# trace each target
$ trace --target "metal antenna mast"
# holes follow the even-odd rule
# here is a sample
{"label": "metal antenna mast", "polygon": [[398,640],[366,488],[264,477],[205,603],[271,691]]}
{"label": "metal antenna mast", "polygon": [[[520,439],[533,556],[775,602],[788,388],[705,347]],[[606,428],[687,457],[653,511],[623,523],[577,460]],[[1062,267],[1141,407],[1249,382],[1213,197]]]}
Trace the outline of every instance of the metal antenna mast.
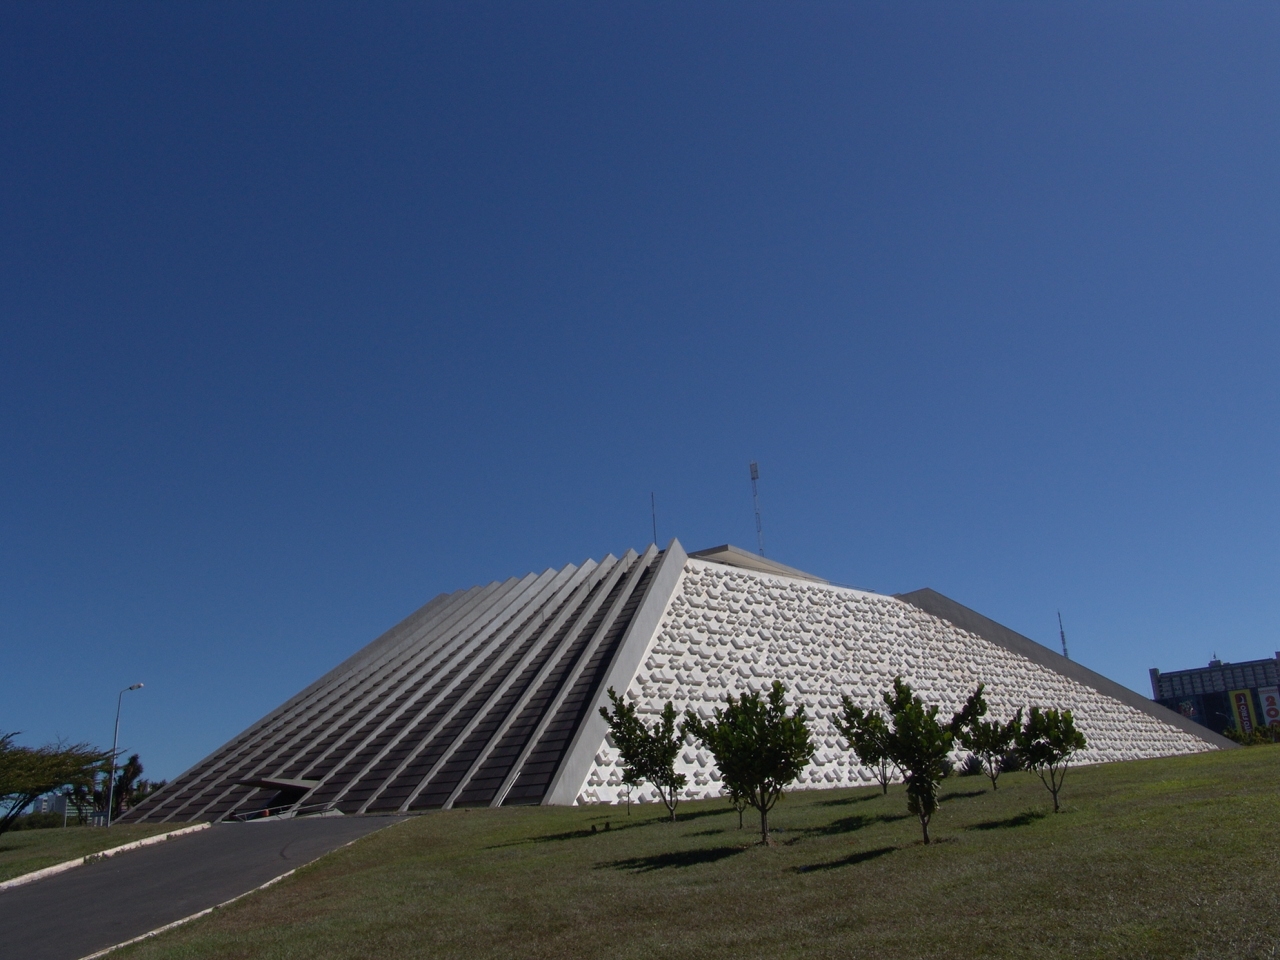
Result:
{"label": "metal antenna mast", "polygon": [[653,543],[657,545],[656,522],[656,504],[654,492],[651,492],[651,511],[653,527]]}
{"label": "metal antenna mast", "polygon": [[1058,611],[1058,615],[1060,630],[1060,635],[1063,657],[1069,659],[1067,644],[1060,611]]}
{"label": "metal antenna mast", "polygon": [[750,473],[754,507],[755,511],[755,519],[758,542],[758,551],[761,556],[765,555],[760,506],[758,494],[758,485],[759,473],[757,461],[750,461]]}

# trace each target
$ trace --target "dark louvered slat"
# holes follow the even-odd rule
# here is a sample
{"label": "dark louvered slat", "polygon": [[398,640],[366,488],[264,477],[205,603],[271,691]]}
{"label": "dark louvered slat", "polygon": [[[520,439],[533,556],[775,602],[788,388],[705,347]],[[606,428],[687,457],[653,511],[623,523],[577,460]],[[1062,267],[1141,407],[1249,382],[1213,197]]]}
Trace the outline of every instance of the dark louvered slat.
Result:
{"label": "dark louvered slat", "polygon": [[594,697],[604,673],[639,606],[654,568],[652,562],[641,575],[618,616],[609,627],[608,632],[591,656],[536,745],[524,763],[520,773],[504,801],[504,805],[517,805],[541,802],[584,714]]}
{"label": "dark louvered slat", "polygon": [[[308,805],[335,803],[344,812],[395,810],[411,800],[413,809],[492,802],[522,754],[529,754],[508,802],[536,802],[545,792],[572,733],[571,724],[582,715],[652,571],[635,576],[634,553],[623,560],[531,576],[437,598],[283,706],[242,733],[127,814],[128,821],[214,819],[257,810],[274,799],[292,803],[298,791],[244,786],[243,781],[267,777],[322,781],[302,802]],[[624,591],[630,591],[618,617],[599,638],[602,625]],[[539,742],[530,754],[530,737],[539,729]]]}

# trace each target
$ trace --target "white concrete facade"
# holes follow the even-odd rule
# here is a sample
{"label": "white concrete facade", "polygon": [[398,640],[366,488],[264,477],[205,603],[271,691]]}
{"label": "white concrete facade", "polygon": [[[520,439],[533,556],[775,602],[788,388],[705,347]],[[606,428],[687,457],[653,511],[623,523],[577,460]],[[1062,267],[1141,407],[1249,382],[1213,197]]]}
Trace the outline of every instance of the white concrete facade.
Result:
{"label": "white concrete facade", "polygon": [[[991,718],[1008,718],[1020,705],[1071,709],[1089,744],[1078,762],[1092,763],[1199,752],[1217,748],[1213,740],[1142,709],[898,599],[789,576],[783,576],[685,557],[677,582],[667,596],[646,598],[646,605],[663,602],[657,628],[646,637],[628,638],[645,646],[627,659],[639,664],[625,681],[626,696],[639,703],[641,714],[655,717],[668,699],[681,711],[691,708],[705,716],[729,694],[766,689],[777,678],[787,686],[791,703],[802,703],[811,719],[818,750],[794,788],[810,789],[872,784],[872,773],[859,765],[831,723],[845,693],[867,708],[882,706],[880,695],[900,673],[927,702],[939,704],[945,714],[958,709],[979,682],[985,683]],[[623,798],[617,754],[600,735],[575,803],[619,802]],[[712,757],[690,745],[677,765],[690,781],[683,795],[690,799],[720,796],[721,790]],[[651,788],[641,788],[632,800],[656,799]],[[625,686],[620,677],[609,677],[617,689]],[[683,553],[674,541],[668,551]]]}

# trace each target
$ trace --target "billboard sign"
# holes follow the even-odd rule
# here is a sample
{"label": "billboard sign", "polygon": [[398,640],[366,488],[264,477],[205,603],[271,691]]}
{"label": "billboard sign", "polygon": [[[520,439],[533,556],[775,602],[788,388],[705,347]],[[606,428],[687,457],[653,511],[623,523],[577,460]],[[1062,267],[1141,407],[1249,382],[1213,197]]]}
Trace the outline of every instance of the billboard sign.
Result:
{"label": "billboard sign", "polygon": [[1280,687],[1273,687],[1260,688],[1258,692],[1262,708],[1262,715],[1261,722],[1269,726],[1280,726]]}
{"label": "billboard sign", "polygon": [[1246,736],[1253,734],[1256,725],[1251,694],[1248,689],[1230,691],[1229,696],[1236,723],[1236,729]]}

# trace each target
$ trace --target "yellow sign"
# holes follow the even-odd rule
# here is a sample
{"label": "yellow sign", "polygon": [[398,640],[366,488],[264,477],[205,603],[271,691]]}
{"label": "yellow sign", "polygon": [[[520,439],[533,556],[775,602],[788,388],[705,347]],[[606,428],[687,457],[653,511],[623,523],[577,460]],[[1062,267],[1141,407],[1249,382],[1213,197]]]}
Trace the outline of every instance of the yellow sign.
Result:
{"label": "yellow sign", "polygon": [[1247,690],[1236,690],[1229,693],[1236,724],[1236,729],[1246,735],[1252,734],[1257,723],[1253,707],[1251,692]]}

